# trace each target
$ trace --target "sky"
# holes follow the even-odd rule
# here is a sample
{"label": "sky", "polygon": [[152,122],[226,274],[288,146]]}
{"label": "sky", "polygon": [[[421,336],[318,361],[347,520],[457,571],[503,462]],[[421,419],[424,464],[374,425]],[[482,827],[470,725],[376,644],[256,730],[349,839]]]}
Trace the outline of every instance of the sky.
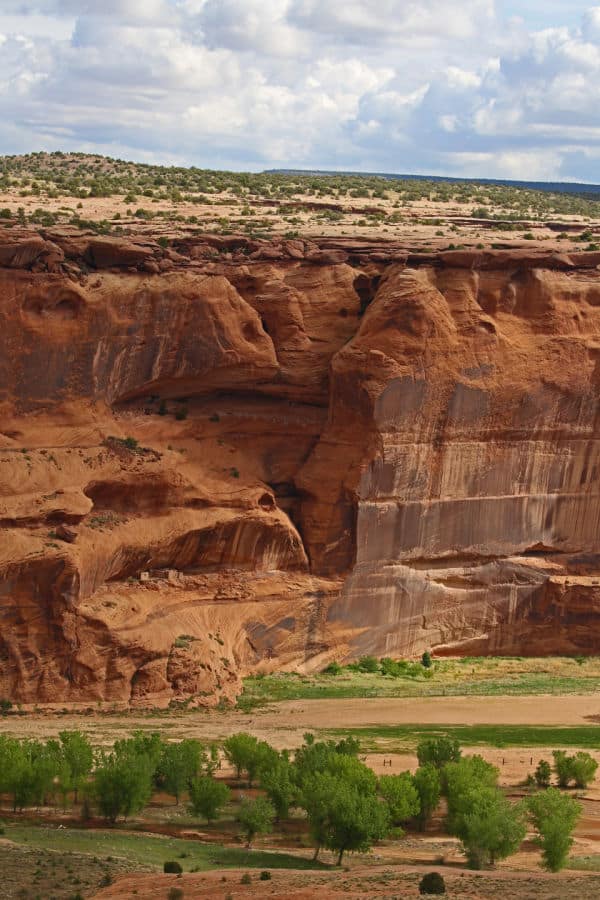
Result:
{"label": "sky", "polygon": [[600,6],[574,0],[257,0],[0,0],[0,154],[59,149],[95,152],[136,161],[252,171],[278,167],[336,169],[518,179],[600,182]]}

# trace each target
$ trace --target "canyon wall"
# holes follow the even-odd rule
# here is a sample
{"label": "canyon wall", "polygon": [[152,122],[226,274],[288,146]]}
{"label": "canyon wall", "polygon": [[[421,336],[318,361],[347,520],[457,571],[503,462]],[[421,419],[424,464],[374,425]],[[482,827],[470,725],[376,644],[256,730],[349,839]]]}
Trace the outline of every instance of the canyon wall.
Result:
{"label": "canyon wall", "polygon": [[600,254],[488,251],[413,254],[394,244],[335,240],[254,242],[242,237],[198,236],[163,247],[147,239],[120,241],[63,230],[36,233],[7,228],[0,236],[0,694],[29,703],[115,702],[161,704],[177,700],[207,705],[236,696],[243,673],[280,668],[318,669],[329,661],[362,655],[471,654],[592,653],[600,637],[599,445]]}

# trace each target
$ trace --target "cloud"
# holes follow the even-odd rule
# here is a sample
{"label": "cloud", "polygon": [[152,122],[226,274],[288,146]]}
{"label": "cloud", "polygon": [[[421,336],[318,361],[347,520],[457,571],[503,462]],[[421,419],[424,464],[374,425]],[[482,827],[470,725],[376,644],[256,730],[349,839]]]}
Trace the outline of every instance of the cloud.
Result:
{"label": "cloud", "polygon": [[219,167],[258,168],[281,165],[535,178],[595,180],[600,147],[600,6],[576,6],[576,16],[564,17],[564,2],[533,0],[513,5],[485,0],[377,0],[182,0],[4,0],[0,7],[0,152],[20,152],[26,149],[84,149],[140,159]]}

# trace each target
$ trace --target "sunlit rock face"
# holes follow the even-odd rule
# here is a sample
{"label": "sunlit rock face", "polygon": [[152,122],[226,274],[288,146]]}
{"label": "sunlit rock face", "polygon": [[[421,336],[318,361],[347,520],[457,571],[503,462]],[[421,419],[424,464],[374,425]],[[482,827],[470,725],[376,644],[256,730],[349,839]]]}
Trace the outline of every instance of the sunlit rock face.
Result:
{"label": "sunlit rock face", "polygon": [[170,255],[151,241],[123,243],[64,233],[38,235],[14,232],[0,241],[0,692],[22,702],[214,703],[235,697],[242,674],[259,669],[317,669],[333,658],[422,653],[592,653],[600,636],[598,353],[600,346],[600,276],[597,255],[490,252],[411,256],[395,245],[289,242],[262,245],[231,237],[223,248],[186,240]]}

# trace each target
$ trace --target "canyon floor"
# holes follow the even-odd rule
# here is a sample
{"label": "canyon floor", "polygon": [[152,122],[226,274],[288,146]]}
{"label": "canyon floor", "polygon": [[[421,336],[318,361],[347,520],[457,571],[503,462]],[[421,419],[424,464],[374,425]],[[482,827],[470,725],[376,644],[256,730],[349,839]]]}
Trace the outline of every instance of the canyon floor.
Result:
{"label": "canyon floor", "polygon": [[[595,896],[600,890],[600,784],[579,793],[585,809],[578,825],[568,870],[553,876],[540,870],[540,853],[529,839],[518,853],[489,872],[468,871],[456,840],[444,834],[441,818],[424,834],[409,831],[403,840],[382,842],[372,853],[349,855],[342,870],[334,868],[328,853],[323,854],[324,869],[309,869],[311,852],[302,834],[301,823],[291,820],[273,835],[258,840],[254,851],[242,851],[233,820],[200,827],[189,817],[184,800],[178,805],[166,796],[156,795],[144,813],[110,830],[98,822],[88,829],[56,810],[41,810],[31,817],[4,813],[4,835],[0,842],[0,857],[5,875],[0,897],[75,897],[75,887],[85,896],[104,898],[168,898],[175,887],[183,891],[183,898],[272,897],[276,898],[349,897],[416,898],[421,875],[434,869],[444,874],[449,898],[503,898],[554,900]],[[416,769],[415,743],[424,735],[460,732],[464,751],[478,753],[500,769],[500,785],[513,800],[526,795],[522,783],[541,758],[551,758],[551,751],[559,747],[587,749],[600,761],[600,693],[588,693],[488,696],[367,697],[360,699],[303,699],[266,704],[247,712],[240,710],[34,710],[0,718],[0,733],[41,739],[55,736],[63,729],[82,729],[100,746],[139,731],[158,731],[172,739],[191,737],[220,742],[229,734],[245,730],[281,748],[298,746],[307,730],[320,737],[354,734],[362,740],[364,760],[380,775]],[[185,872],[180,878],[159,873],[165,858],[179,858]],[[527,672],[527,661],[497,661],[511,669]],[[570,668],[572,660],[549,660],[547,668]],[[224,765],[218,777],[233,779],[234,773]],[[271,873],[269,882],[259,881],[259,870]],[[596,659],[587,662],[593,672]],[[482,660],[481,671],[490,670]]]}

